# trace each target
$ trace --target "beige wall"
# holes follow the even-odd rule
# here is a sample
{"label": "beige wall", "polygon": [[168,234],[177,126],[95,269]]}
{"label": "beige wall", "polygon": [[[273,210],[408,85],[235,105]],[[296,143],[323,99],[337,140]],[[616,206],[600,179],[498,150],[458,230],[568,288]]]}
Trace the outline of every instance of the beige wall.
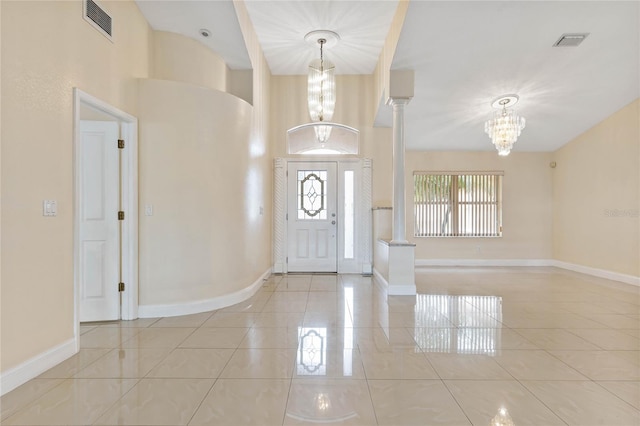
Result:
{"label": "beige wall", "polygon": [[[416,243],[415,260],[429,259],[551,259],[552,187],[552,170],[549,165],[551,158],[551,153],[525,153],[513,152],[507,157],[499,157],[494,150],[485,152],[409,152],[406,157],[407,218],[406,219],[408,241]],[[413,171],[503,171],[503,236],[496,238],[437,238],[413,237]]]}
{"label": "beige wall", "polygon": [[638,213],[640,206],[640,98],[617,112],[575,139],[554,153],[553,158],[557,165],[553,172],[553,199],[554,205],[553,228],[553,259],[580,265],[640,277],[640,218]]}
{"label": "beige wall", "polygon": [[174,33],[156,33],[154,77],[176,81],[140,80],[140,205],[153,204],[154,216],[144,216],[144,208],[140,208],[140,305],[169,305],[216,298],[240,290],[253,282],[270,267],[271,189],[271,165],[266,135],[265,104],[270,75],[259,50],[252,49],[252,64],[257,62],[258,70],[230,71],[217,55],[198,42]]}
{"label": "beige wall", "polygon": [[[73,91],[74,86],[135,116],[139,116],[138,80],[156,75],[227,90],[226,65],[217,62],[216,55],[202,51],[200,45],[163,32],[158,43],[154,43],[155,35],[133,1],[104,1],[100,4],[114,19],[114,40],[113,44],[82,19],[81,1],[1,1],[2,78],[1,249],[1,371],[4,372],[74,337],[73,238]],[[164,82],[183,87],[181,93],[166,90],[140,100],[144,105],[167,94],[166,102],[179,102],[184,92],[207,105],[196,117],[185,117],[183,112],[176,111],[175,127],[184,130],[159,152],[147,149],[155,142],[144,137],[145,121],[140,119],[141,204],[161,199],[153,216],[145,217],[141,207],[141,276],[140,299],[142,303],[172,303],[194,297],[209,297],[242,289],[256,280],[271,264],[271,154],[268,139],[269,70],[255,39],[249,45],[254,72],[240,79],[252,78],[251,91],[234,86],[234,90],[253,95],[254,108],[232,95],[188,84]],[[165,177],[157,176],[157,185],[173,185],[171,196],[157,194],[157,186],[145,187],[150,158],[170,168],[180,156],[185,161],[172,171],[178,179],[171,182]],[[175,252],[175,246],[185,249],[167,274],[177,278],[169,291],[165,281],[154,286],[142,270],[142,263],[152,261],[161,269]],[[177,211],[179,216],[169,219],[163,234],[143,234],[154,221]],[[42,199],[58,200],[58,217],[42,217]],[[193,119],[205,137],[187,139],[183,126]],[[215,113],[230,129],[216,133],[206,121]],[[152,251],[148,243],[171,232],[165,248]],[[192,70],[190,66],[216,69],[214,81]],[[203,234],[207,236],[206,258],[201,256],[202,243],[188,246],[185,242],[193,237],[196,243]],[[198,216],[199,229],[181,227],[191,214]],[[185,200],[203,202],[188,210],[177,210]],[[180,275],[196,259],[200,270]],[[180,58],[190,67],[176,68],[172,62]],[[210,268],[207,275],[203,281],[202,268]],[[183,285],[188,291],[173,291]],[[211,212],[210,223],[203,216]],[[184,137],[184,152],[179,148]],[[214,274],[221,279],[212,283]]]}
{"label": "beige wall", "polygon": [[[391,177],[392,131],[388,128],[373,128],[374,107],[378,104],[374,100],[373,77],[362,75],[337,75],[336,80],[336,106],[332,121],[354,127],[360,131],[360,156],[373,159],[373,175],[372,200],[374,206],[390,205],[392,184]],[[271,84],[271,137],[274,157],[287,157],[286,133],[288,129],[298,125],[310,122],[307,103],[307,76],[273,76]]]}
{"label": "beige wall", "polygon": [[[40,353],[73,337],[73,149],[73,104],[72,88],[76,87],[134,115],[137,109],[136,78],[148,75],[149,56],[152,33],[134,2],[104,2],[100,4],[113,16],[115,40],[113,44],[82,19],[82,2],[2,1],[2,257],[1,371],[6,370]],[[42,199],[58,200],[58,217],[42,217]]]}
{"label": "beige wall", "polygon": [[[2,194],[2,151],[1,147],[2,133],[2,102],[0,102],[0,239],[1,241],[2,229],[2,210],[1,206]],[[0,345],[2,342],[2,331],[1,327],[2,319],[2,257],[2,245],[0,242]],[[2,2],[0,2],[0,46],[2,46]],[[0,83],[2,80],[2,56],[0,52]],[[0,346],[0,371],[2,371],[2,365],[3,354]],[[0,85],[0,99],[2,96],[1,84]]]}
{"label": "beige wall", "polygon": [[195,40],[176,33],[158,31],[154,32],[153,63],[151,78],[185,82],[203,86],[209,88],[222,91],[226,91],[228,69],[223,59],[203,44]]}
{"label": "beige wall", "polygon": [[234,1],[237,16],[251,62],[252,68],[252,76],[251,94],[253,109],[248,162],[251,173],[245,174],[245,187],[247,195],[251,197],[248,207],[251,215],[255,214],[257,206],[264,206],[264,213],[259,220],[252,220],[247,222],[243,230],[244,234],[239,237],[243,244],[243,253],[247,263],[258,269],[270,267],[272,263],[271,243],[273,222],[272,215],[273,206],[272,183],[273,170],[272,153],[269,138],[269,133],[271,122],[271,113],[269,109],[271,90],[271,74],[267,63],[243,2]]}
{"label": "beige wall", "polygon": [[240,98],[253,105],[253,70],[229,70],[227,74],[227,92]]}
{"label": "beige wall", "polygon": [[[246,258],[247,248],[255,244],[251,230],[270,227],[260,209],[265,207],[261,202],[259,183],[253,180],[261,172],[259,165],[251,161],[251,146],[250,142],[252,107],[244,101],[226,93],[184,83],[159,80],[140,80],[140,155],[140,301],[140,305],[175,304],[213,298],[235,292],[249,285],[269,268],[268,252],[256,258]],[[153,204],[153,216],[144,216],[145,204]]]}

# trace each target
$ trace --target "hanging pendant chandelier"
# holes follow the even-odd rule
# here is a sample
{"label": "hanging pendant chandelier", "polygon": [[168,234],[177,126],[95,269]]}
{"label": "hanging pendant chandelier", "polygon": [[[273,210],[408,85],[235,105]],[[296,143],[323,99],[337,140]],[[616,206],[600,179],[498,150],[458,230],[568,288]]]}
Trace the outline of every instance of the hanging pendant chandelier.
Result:
{"label": "hanging pendant chandelier", "polygon": [[[315,59],[309,64],[308,77],[308,107],[310,118],[312,122],[330,122],[334,112],[336,99],[335,92],[336,88],[335,83],[335,66],[324,57],[324,47],[336,45],[339,38],[338,34],[331,31],[321,30],[309,32],[305,37],[305,41],[316,43],[320,46],[320,55],[319,59]],[[315,126],[316,139],[322,144],[326,143],[330,136],[331,132],[331,126]]]}
{"label": "hanging pendant chandelier", "polygon": [[499,109],[494,112],[492,118],[485,122],[485,131],[490,137],[500,156],[505,156],[509,154],[521,132],[525,125],[525,119],[517,114],[513,109],[507,110],[507,107],[512,107],[519,99],[518,95],[506,95],[498,98],[492,102],[492,107]]}

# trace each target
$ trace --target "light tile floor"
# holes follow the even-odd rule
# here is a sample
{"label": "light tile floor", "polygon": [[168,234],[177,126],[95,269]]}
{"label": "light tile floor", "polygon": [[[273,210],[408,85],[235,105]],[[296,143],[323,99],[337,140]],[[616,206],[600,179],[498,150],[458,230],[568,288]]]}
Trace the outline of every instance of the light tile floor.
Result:
{"label": "light tile floor", "polygon": [[372,425],[488,425],[501,408],[506,408],[515,425],[581,425],[640,426],[640,288],[551,268],[431,268],[417,272],[418,297],[387,297],[373,279],[352,275],[304,275],[272,276],[252,299],[218,311],[179,317],[81,325],[81,352],[1,398],[2,425],[123,425],[282,425],[318,423]]}

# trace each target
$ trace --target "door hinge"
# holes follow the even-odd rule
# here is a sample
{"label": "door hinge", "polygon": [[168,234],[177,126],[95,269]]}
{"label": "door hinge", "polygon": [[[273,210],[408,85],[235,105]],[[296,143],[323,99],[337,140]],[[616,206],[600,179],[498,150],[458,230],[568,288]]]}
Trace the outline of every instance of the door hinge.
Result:
{"label": "door hinge", "polygon": [[288,220],[288,212],[286,215],[286,220]]}
{"label": "door hinge", "polygon": [[118,211],[118,220],[123,220],[125,219],[125,215],[124,211]]}
{"label": "door hinge", "polygon": [[117,142],[118,149],[124,149],[125,147],[125,141],[122,139],[118,139],[118,144]]}
{"label": "door hinge", "polygon": [[286,257],[286,263],[288,263],[288,257]]}
{"label": "door hinge", "polygon": [[122,292],[125,291],[125,284],[124,282],[120,282],[119,284],[118,282],[118,292]]}

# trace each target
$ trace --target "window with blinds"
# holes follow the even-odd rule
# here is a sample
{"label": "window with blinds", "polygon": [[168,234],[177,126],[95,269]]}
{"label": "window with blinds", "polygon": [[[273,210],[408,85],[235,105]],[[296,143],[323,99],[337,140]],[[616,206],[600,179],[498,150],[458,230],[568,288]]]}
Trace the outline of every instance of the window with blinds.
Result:
{"label": "window with blinds", "polygon": [[415,219],[414,236],[419,237],[498,237],[502,235],[502,172],[414,172],[414,213]]}

